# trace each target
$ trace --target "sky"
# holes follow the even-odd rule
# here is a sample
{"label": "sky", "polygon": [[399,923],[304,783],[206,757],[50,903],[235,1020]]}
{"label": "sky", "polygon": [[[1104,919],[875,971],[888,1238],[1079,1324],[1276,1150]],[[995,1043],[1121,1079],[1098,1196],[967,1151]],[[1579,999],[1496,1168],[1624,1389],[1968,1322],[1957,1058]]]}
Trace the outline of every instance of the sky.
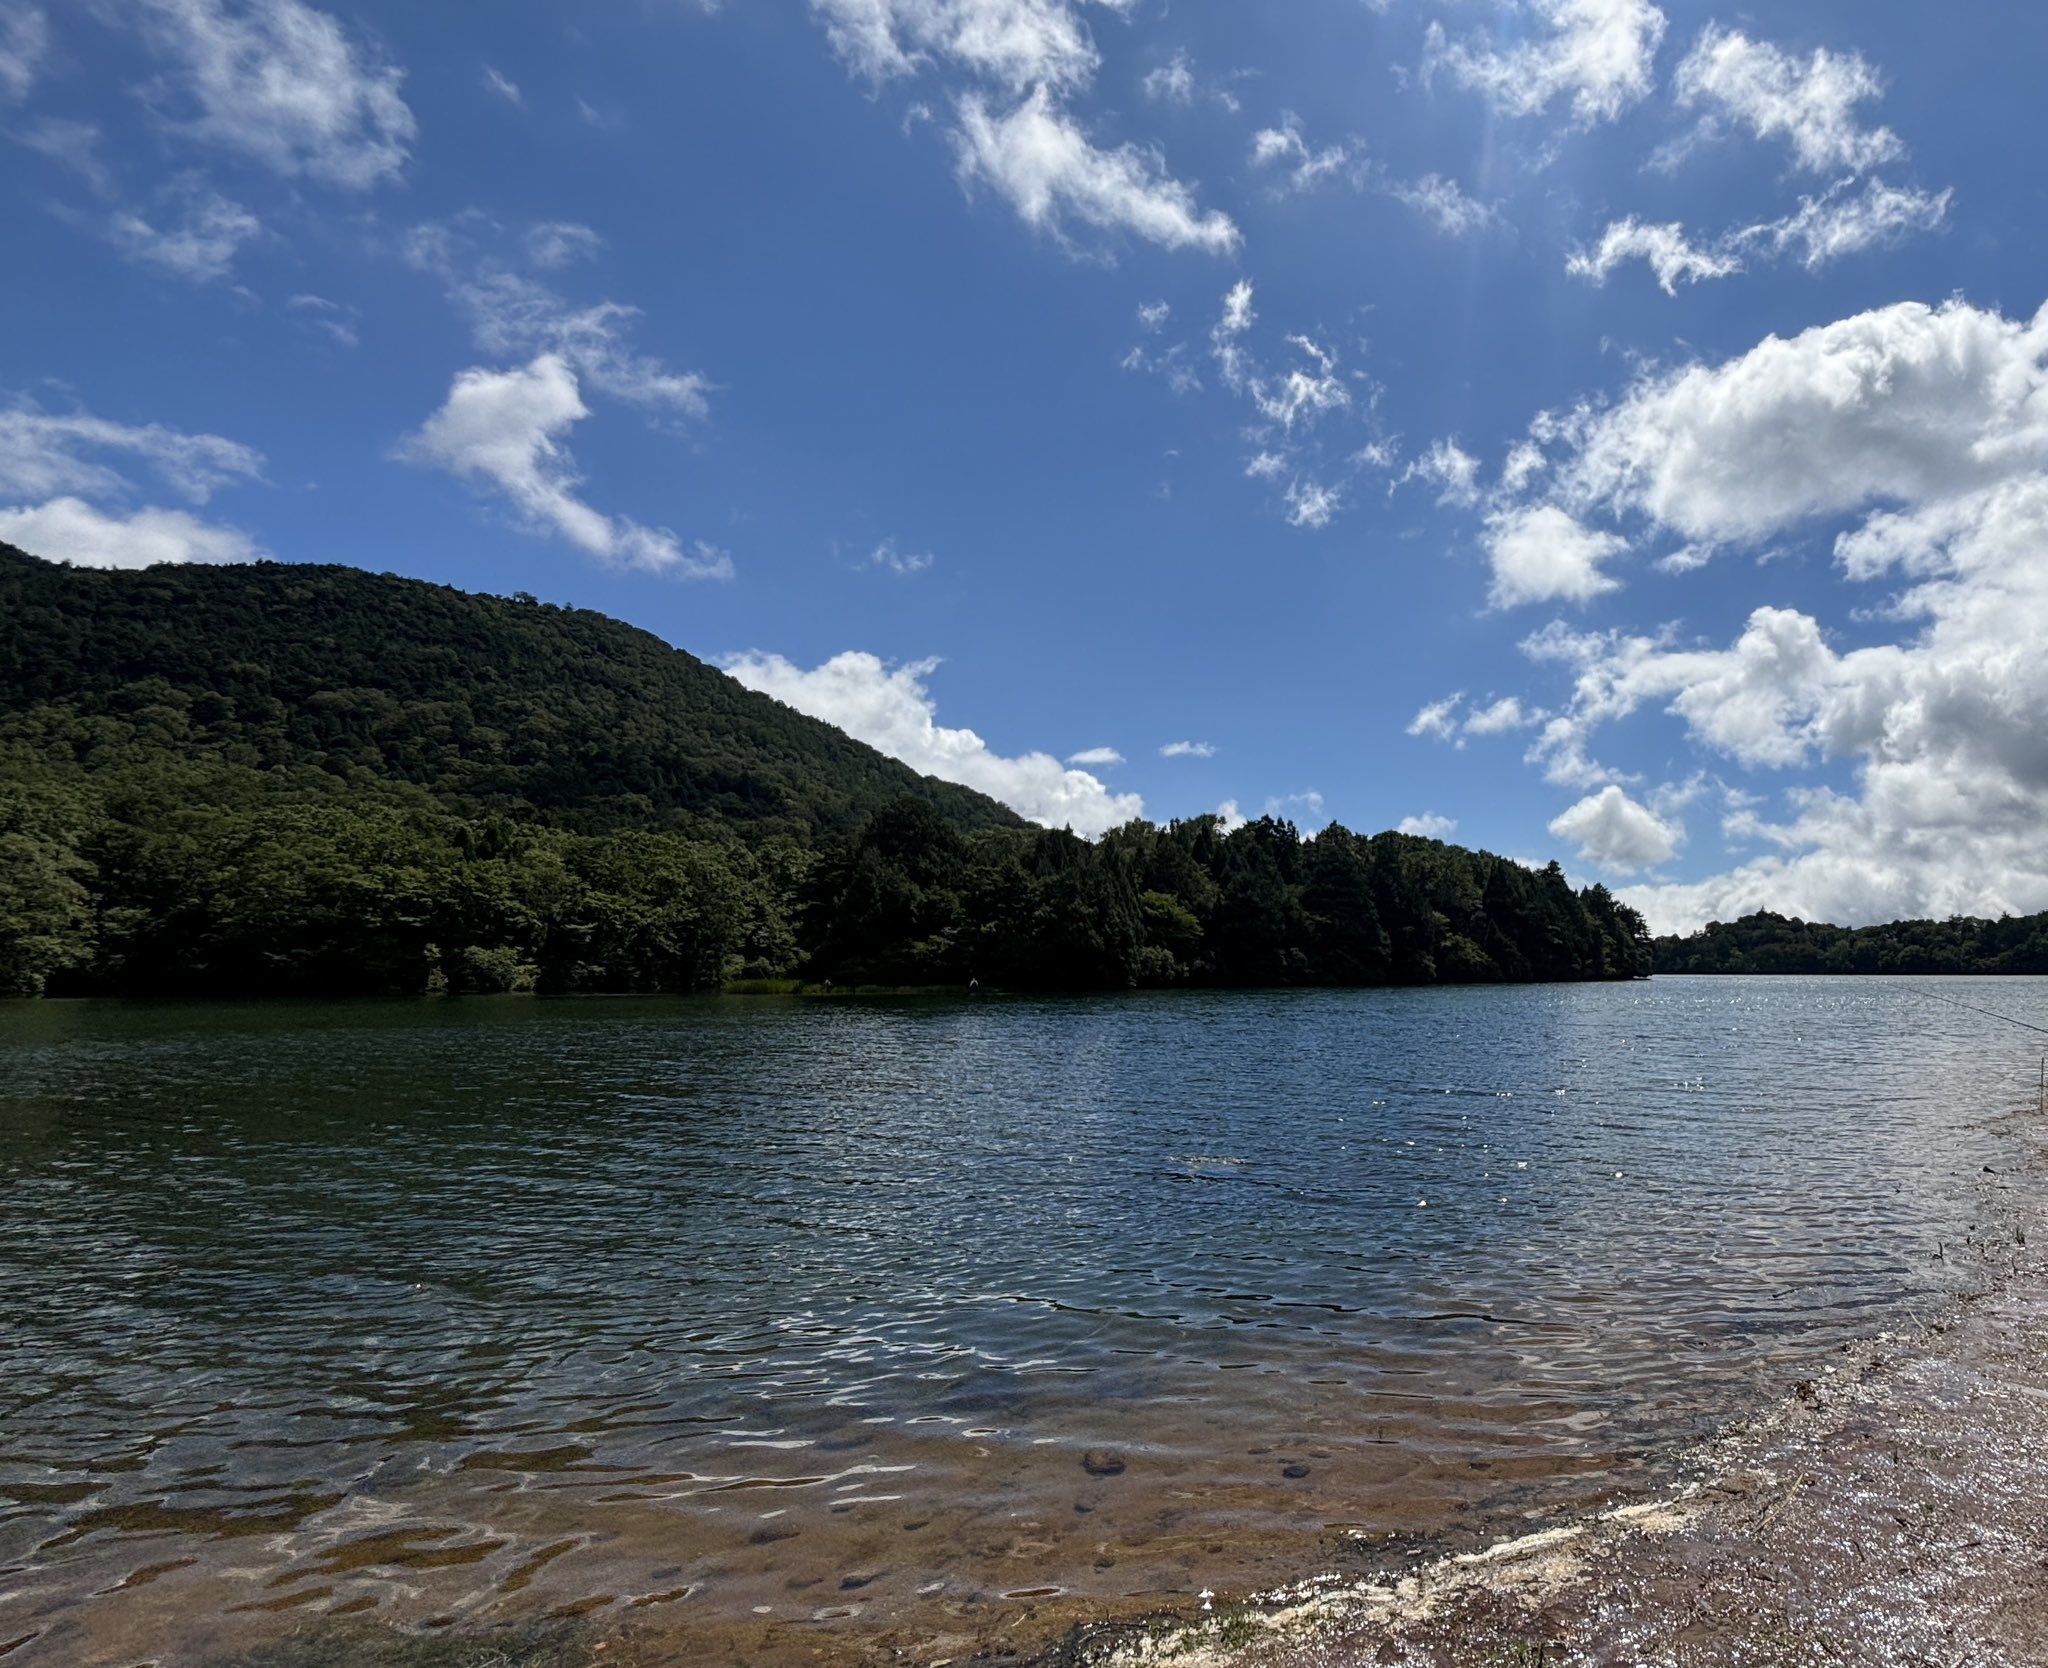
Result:
{"label": "sky", "polygon": [[2048,181],[2039,166],[2048,8],[1625,0],[1302,0],[1266,5],[1119,0],[0,0],[0,182],[8,231],[0,353],[0,539],[73,563],[334,561],[620,616],[908,762],[1078,832],[1207,813],[1427,833],[1605,882],[1669,931],[1762,908],[1841,922],[2048,910]]}

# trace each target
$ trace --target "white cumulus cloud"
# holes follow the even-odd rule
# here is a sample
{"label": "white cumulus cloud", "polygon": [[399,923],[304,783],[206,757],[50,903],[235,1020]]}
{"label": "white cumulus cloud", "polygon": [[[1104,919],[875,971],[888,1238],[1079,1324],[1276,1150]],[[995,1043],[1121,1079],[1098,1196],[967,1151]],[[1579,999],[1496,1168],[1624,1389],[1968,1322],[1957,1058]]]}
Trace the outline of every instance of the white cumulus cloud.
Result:
{"label": "white cumulus cloud", "polygon": [[2018,320],[1955,301],[1883,307],[1756,346],[1727,360],[1647,374],[1616,402],[1539,421],[1536,439],[1557,454],[1540,505],[1599,533],[1602,520],[1680,543],[1690,566],[1717,550],[1816,539],[1832,553],[1837,587],[1787,602],[1761,599],[1732,638],[1702,640],[1666,630],[1575,632],[1553,622],[1524,643],[1535,665],[1561,668],[1570,698],[1538,728],[1531,754],[1552,779],[1594,790],[1560,820],[1596,862],[1657,866],[1655,823],[1676,834],[1669,796],[1639,806],[1594,755],[1604,729],[1647,710],[1668,714],[1695,748],[1732,768],[1778,778],[1777,808],[1751,795],[1723,831],[1756,849],[1724,874],[1636,888],[1627,895],[1662,929],[1680,929],[1762,907],[1842,922],[2048,909],[2048,679],[2048,389],[2048,310]]}
{"label": "white cumulus cloud", "polygon": [[1397,833],[1436,840],[1445,840],[1455,833],[1459,825],[1457,819],[1442,816],[1432,812],[1405,817],[1396,826]]}
{"label": "white cumulus cloud", "polygon": [[1469,735],[1496,735],[1530,727],[1541,722],[1548,716],[1543,709],[1526,707],[1520,697],[1509,694],[1471,713],[1464,722],[1464,732]]}
{"label": "white cumulus cloud", "polygon": [[1068,768],[1050,754],[1035,752],[1011,758],[995,753],[974,730],[941,726],[926,682],[939,663],[930,659],[891,667],[872,654],[848,650],[807,671],[777,654],[751,652],[728,658],[724,668],[743,684],[835,726],[923,774],[975,788],[1044,827],[1066,827],[1089,839],[1144,815],[1142,799],[1135,794],[1113,794],[1087,771]]}
{"label": "white cumulus cloud", "polygon": [[2019,322],[1957,302],[1937,307],[1903,302],[1784,338],[1773,337],[1719,367],[1700,364],[1643,379],[1612,409],[1575,413],[1576,446],[1561,470],[1563,494],[1573,507],[1643,515],[1696,543],[1753,541],[1807,517],[1851,511],[1884,501],[1915,502],[1980,488],[2048,460],[2048,315]]}
{"label": "white cumulus cloud", "polygon": [[1535,505],[1502,512],[1490,520],[1482,540],[1494,574],[1489,599],[1494,607],[1507,608],[1549,601],[1584,603],[1619,586],[1603,569],[1602,564],[1628,549],[1628,540],[1614,533],[1586,528],[1568,512],[1553,505]]}
{"label": "white cumulus cloud", "polygon": [[1548,825],[1552,835],[1575,843],[1581,857],[1609,871],[1627,874],[1660,867],[1674,856],[1685,838],[1682,827],[1665,820],[1612,784],[1569,807]]}
{"label": "white cumulus cloud", "polygon": [[1502,696],[1484,705],[1466,710],[1463,690],[1421,707],[1407,727],[1407,735],[1446,742],[1461,750],[1470,736],[1489,737],[1539,726],[1552,716],[1544,708],[1527,704],[1517,695]]}
{"label": "white cumulus cloud", "polygon": [[39,556],[80,566],[132,569],[160,563],[252,561],[266,554],[250,537],[231,527],[206,522],[185,511],[149,507],[126,513],[104,511],[68,495],[36,506],[0,508],[0,540]]}
{"label": "white cumulus cloud", "polygon": [[446,402],[401,449],[401,456],[498,489],[529,530],[555,533],[606,564],[691,578],[731,576],[730,558],[705,544],[687,545],[670,531],[599,512],[576,495],[579,475],[563,439],[588,414],[573,368],[558,354],[543,354],[523,368],[506,371],[470,369],[456,376]]}
{"label": "white cumulus cloud", "polygon": [[1213,744],[1202,741],[1182,740],[1163,745],[1159,750],[1160,756],[1169,759],[1186,757],[1206,759],[1213,758],[1217,750]]}
{"label": "white cumulus cloud", "polygon": [[1413,737],[1427,737],[1445,741],[1454,741],[1460,729],[1459,710],[1465,698],[1462,691],[1422,707],[1407,727],[1407,734]]}

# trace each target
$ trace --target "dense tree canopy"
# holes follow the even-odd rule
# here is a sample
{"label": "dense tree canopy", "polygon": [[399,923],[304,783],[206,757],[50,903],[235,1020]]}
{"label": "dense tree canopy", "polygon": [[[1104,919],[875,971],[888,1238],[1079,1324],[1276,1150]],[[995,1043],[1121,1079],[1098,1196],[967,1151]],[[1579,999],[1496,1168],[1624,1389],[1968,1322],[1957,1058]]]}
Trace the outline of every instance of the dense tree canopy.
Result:
{"label": "dense tree canopy", "polygon": [[1849,929],[1761,912],[1727,924],[1717,922],[1688,937],[1664,937],[1654,941],[1656,971],[1671,973],[1861,973],[1960,974],[2048,973],[2048,913],[1996,921],[1958,917],[1943,921],[1909,921]]}
{"label": "dense tree canopy", "polygon": [[0,993],[363,993],[703,989],[735,977],[1026,988],[1417,983],[1632,977],[1649,971],[1642,921],[1599,887],[1576,892],[1561,874],[1397,833],[1365,838],[1333,826],[1306,840],[1283,821],[1134,823],[1094,843],[1023,823],[981,795],[924,778],[632,628],[595,616],[330,567],[159,568],[129,574],[58,568],[0,546]]}
{"label": "dense tree canopy", "polygon": [[1020,819],[983,795],[918,774],[823,723],[799,714],[645,632],[593,612],[481,595],[346,567],[280,564],[159,566],[136,573],[81,569],[45,563],[0,543],[0,711],[110,721],[146,745],[265,770],[311,768],[342,782],[364,775],[428,788],[436,802],[468,814],[497,812],[595,831],[630,825],[678,832],[760,825],[806,838],[849,831],[883,804],[905,795],[929,801],[960,827],[1019,827]]}

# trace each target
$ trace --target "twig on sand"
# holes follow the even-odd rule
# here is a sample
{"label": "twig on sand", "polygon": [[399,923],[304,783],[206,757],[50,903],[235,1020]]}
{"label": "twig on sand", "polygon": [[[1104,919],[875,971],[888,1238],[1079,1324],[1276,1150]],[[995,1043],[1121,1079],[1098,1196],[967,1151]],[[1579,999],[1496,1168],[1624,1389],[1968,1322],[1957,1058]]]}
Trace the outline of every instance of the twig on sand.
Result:
{"label": "twig on sand", "polygon": [[1757,1523],[1753,1532],[1761,1536],[1789,1507],[1811,1480],[1810,1473],[1802,1472],[1794,1481],[1785,1493]]}

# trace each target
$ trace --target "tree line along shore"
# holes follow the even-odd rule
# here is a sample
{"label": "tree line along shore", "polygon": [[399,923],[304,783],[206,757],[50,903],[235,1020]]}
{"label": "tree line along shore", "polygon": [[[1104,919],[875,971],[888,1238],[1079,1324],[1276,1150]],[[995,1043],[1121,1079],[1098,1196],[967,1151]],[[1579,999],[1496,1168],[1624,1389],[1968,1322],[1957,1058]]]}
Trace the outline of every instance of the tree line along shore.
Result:
{"label": "tree line along shore", "polygon": [[1601,888],[1431,840],[1329,827],[1306,839],[1283,821],[1135,823],[1094,842],[1031,826],[985,796],[920,775],[643,632],[596,614],[331,566],[160,567],[129,573],[64,567],[0,546],[0,991],[18,995],[412,994],[428,991],[691,991],[735,980],[1035,989],[1390,984],[1640,977],[1651,965],[1642,920]]}
{"label": "tree line along shore", "polygon": [[1690,936],[1654,940],[1654,971],[1659,973],[1906,974],[1963,975],[2048,974],[2048,913],[1987,919],[1957,916],[1944,920],[1910,920],[1850,929],[1759,911],[1730,923],[1714,923]]}

